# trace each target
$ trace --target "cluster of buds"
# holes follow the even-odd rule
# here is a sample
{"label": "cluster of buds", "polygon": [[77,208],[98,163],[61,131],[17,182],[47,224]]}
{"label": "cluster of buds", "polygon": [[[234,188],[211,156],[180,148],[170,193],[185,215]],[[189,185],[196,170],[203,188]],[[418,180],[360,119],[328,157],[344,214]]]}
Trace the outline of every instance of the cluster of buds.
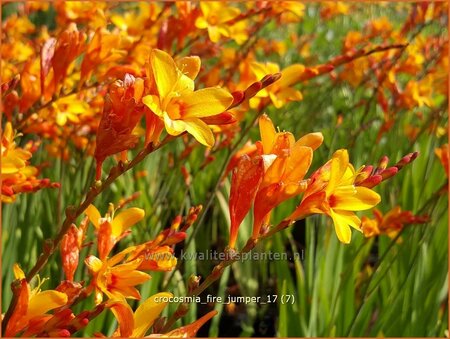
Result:
{"label": "cluster of buds", "polygon": [[405,166],[413,162],[418,156],[420,152],[414,152],[406,155],[399,161],[394,165],[388,168],[389,159],[387,156],[383,156],[380,160],[378,166],[374,168],[372,165],[366,166],[360,170],[358,175],[355,181],[355,185],[363,187],[372,188],[376,186],[382,182],[394,176]]}

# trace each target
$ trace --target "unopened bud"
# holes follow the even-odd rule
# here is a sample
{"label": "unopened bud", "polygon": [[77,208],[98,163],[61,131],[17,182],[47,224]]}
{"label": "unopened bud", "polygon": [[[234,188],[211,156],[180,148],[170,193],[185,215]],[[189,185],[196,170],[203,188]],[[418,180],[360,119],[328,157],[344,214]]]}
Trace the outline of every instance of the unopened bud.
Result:
{"label": "unopened bud", "polygon": [[96,189],[100,189],[102,185],[102,181],[100,180],[96,180],[94,183],[94,188]]}
{"label": "unopened bud", "polygon": [[191,293],[199,286],[201,277],[193,274],[189,277],[188,282],[188,292]]}
{"label": "unopened bud", "polygon": [[280,73],[275,73],[273,74],[269,74],[263,77],[260,81],[262,84],[263,88],[264,88],[272,84],[281,78],[282,74]]}
{"label": "unopened bud", "polygon": [[172,222],[171,227],[172,230],[177,230],[179,227],[181,223],[182,219],[183,218],[179,215],[175,217]]}
{"label": "unopened bud", "polygon": [[247,100],[255,96],[263,87],[262,83],[260,82],[256,82],[252,84],[245,90],[244,95],[246,100]]}
{"label": "unopened bud", "polygon": [[383,181],[387,179],[392,177],[397,174],[399,169],[396,167],[391,167],[389,168],[388,168],[382,172],[380,174],[382,178]]}
{"label": "unopened bud", "polygon": [[386,169],[387,165],[389,161],[389,158],[386,156],[382,156],[380,160],[378,165],[378,169],[382,169],[382,170]]}

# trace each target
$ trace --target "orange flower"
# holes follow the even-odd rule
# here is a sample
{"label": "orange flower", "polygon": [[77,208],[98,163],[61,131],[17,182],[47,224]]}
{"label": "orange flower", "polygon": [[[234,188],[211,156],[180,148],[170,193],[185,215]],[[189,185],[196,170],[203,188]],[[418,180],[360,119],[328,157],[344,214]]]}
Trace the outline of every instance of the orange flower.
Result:
{"label": "orange flower", "polygon": [[313,213],[326,214],[332,218],[338,238],[342,243],[349,243],[351,239],[351,231],[350,226],[360,231],[361,221],[353,211],[357,211],[369,209],[373,207],[379,203],[381,199],[377,193],[368,188],[355,185],[355,180],[360,172],[356,172],[353,167],[349,162],[348,154],[347,150],[338,150],[333,154],[333,158],[312,175],[310,184],[308,187],[300,204],[294,212],[289,218],[291,220],[297,220]]}
{"label": "orange flower", "polygon": [[301,193],[306,189],[307,185],[303,179],[311,164],[313,150],[317,149],[323,141],[322,133],[312,133],[300,138],[296,143],[293,135],[288,132],[276,132],[271,120],[264,114],[259,120],[260,131],[262,141],[257,143],[257,155],[251,158],[247,155],[243,156],[233,173],[229,203],[230,218],[231,222],[229,247],[234,248],[239,227],[252,205],[254,205],[254,221],[252,238],[257,239],[263,226],[269,223],[271,210],[284,201]]}
{"label": "orange flower", "polygon": [[135,248],[131,247],[106,260],[102,260],[92,255],[88,256],[84,261],[93,277],[91,282],[91,286],[94,290],[96,304],[102,303],[104,293],[111,299],[126,299],[124,298],[140,299],[140,295],[138,290],[134,286],[142,283],[152,278],[147,274],[138,270],[138,268],[144,259],[140,258],[126,263],[121,263],[127,254]]}
{"label": "orange flower", "polygon": [[[126,55],[126,52],[118,49],[121,37],[119,35],[111,33],[104,29],[98,28],[95,33],[92,39],[89,43],[81,66],[81,70],[80,87],[89,79],[92,73],[99,65],[103,65],[120,59]],[[83,2],[81,6],[84,6]]]}
{"label": "orange flower", "polygon": [[449,175],[449,149],[448,144],[445,144],[439,148],[436,148],[435,151],[436,156],[438,157],[441,162],[441,163],[444,168],[444,169],[448,179]]}
{"label": "orange flower", "polygon": [[41,96],[40,80],[40,74],[39,69],[40,67],[38,59],[30,59],[26,62],[20,77],[20,82],[22,93],[20,99],[19,109],[21,112],[25,112],[33,106]]}
{"label": "orange flower", "polygon": [[365,216],[362,217],[362,222],[361,229],[363,230],[364,236],[368,238],[384,234],[388,235],[390,238],[394,238],[403,228],[406,224],[421,224],[429,221],[429,216],[416,216],[410,211],[402,211],[401,206],[397,206],[384,215],[377,209],[374,209],[373,213],[375,217],[373,220]]}
{"label": "orange flower", "polygon": [[256,239],[264,223],[268,223],[270,216],[270,211],[284,201],[295,196],[300,194],[306,190],[307,186],[307,182],[303,179],[310,167],[313,155],[313,151],[319,147],[323,141],[323,137],[321,133],[311,133],[304,136],[297,141],[290,132],[276,132],[271,120],[264,114],[259,120],[262,147],[264,154],[263,156],[265,168],[264,178],[255,197],[254,212],[253,238]]}
{"label": "orange flower", "polygon": [[82,23],[87,24],[91,27],[95,28],[100,27],[105,27],[107,23],[103,10],[106,8],[107,2],[105,1],[86,2],[82,1],[56,1],[54,5],[57,12],[56,18],[58,22],[62,27],[72,22]]}
{"label": "orange flower", "polygon": [[188,325],[175,329],[169,332],[162,335],[161,337],[166,338],[184,338],[195,337],[196,334],[201,327],[208,321],[218,313],[217,311],[210,311],[210,312],[206,314],[192,323]]}
{"label": "orange flower", "polygon": [[[56,42],[52,46],[51,51],[48,56],[51,56],[51,60],[50,64],[53,69],[53,81],[56,93],[58,93],[67,74],[68,69],[70,65],[82,52],[84,50],[86,37],[85,33],[78,31],[75,24],[71,23],[67,29],[60,34]],[[42,62],[46,61],[44,58]]]}
{"label": "orange flower", "polygon": [[173,255],[174,251],[172,246],[184,240],[187,237],[185,231],[194,223],[201,209],[201,205],[196,207],[191,207],[188,215],[185,220],[181,229],[180,228],[182,220],[181,216],[177,216],[173,221],[171,227],[164,230],[157,235],[154,240],[145,243],[137,246],[135,248],[127,259],[127,261],[131,261],[140,258],[144,259],[139,268],[140,270],[161,271],[170,271],[174,269],[177,263],[177,258]]}
{"label": "orange flower", "polygon": [[123,81],[119,80],[115,81],[109,88],[109,94],[106,96],[101,120],[97,131],[95,157],[97,163],[96,178],[98,181],[101,177],[102,164],[106,157],[133,148],[137,142],[137,136],[132,133],[144,113],[144,107],[141,101],[142,96],[144,92],[144,80],[140,78],[136,78],[131,75],[127,74]]}
{"label": "orange flower", "polygon": [[263,158],[259,156],[252,159],[248,156],[244,155],[233,172],[231,182],[231,188],[229,200],[229,210],[231,223],[230,226],[230,237],[229,244],[230,248],[234,248],[237,239],[238,229],[244,218],[250,209],[253,203],[260,184],[264,175],[264,165]]}

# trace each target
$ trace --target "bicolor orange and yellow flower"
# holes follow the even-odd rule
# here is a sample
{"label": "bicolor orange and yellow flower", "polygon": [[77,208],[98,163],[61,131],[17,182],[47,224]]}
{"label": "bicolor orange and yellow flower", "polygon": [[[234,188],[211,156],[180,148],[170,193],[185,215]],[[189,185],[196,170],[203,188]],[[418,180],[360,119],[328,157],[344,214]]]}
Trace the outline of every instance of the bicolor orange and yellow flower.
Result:
{"label": "bicolor orange and yellow flower", "polygon": [[200,6],[202,15],[196,19],[195,24],[196,27],[202,29],[207,29],[210,40],[215,43],[219,41],[221,36],[233,38],[234,35],[239,33],[242,30],[233,30],[229,22],[235,18],[240,14],[240,10],[238,8],[232,7],[227,3],[219,1],[210,1],[206,2],[200,2]]}
{"label": "bicolor orange and yellow flower", "polygon": [[140,271],[138,269],[144,259],[143,257],[137,259],[126,263],[121,263],[125,258],[134,248],[130,247],[108,259],[100,259],[92,255],[88,256],[84,261],[92,275],[91,286],[94,292],[95,299],[95,303],[98,304],[102,302],[104,293],[109,299],[115,299],[124,300],[125,298],[140,299],[140,293],[134,286],[141,284],[150,279],[150,275]]}
{"label": "bicolor orange and yellow flower", "polygon": [[113,205],[111,203],[108,213],[102,218],[97,208],[93,205],[89,205],[85,212],[94,226],[98,234],[98,251],[101,260],[105,260],[116,243],[125,236],[130,233],[129,228],[144,218],[145,214],[144,210],[135,207],[127,209],[115,215],[115,210]]}
{"label": "bicolor orange and yellow flower", "polygon": [[337,236],[340,241],[348,244],[351,240],[351,227],[361,232],[361,221],[354,211],[366,210],[372,208],[378,204],[381,199],[379,195],[368,187],[355,186],[355,180],[359,174],[349,162],[348,150],[342,149],[337,151],[333,154],[332,159],[312,175],[310,184],[304,195],[301,203],[289,218],[291,220],[295,220],[306,217],[311,214],[326,214],[332,218]]}
{"label": "bicolor orange and yellow flower", "polygon": [[16,263],[13,268],[15,278],[20,281],[20,286],[17,292],[19,296],[17,305],[8,323],[4,336],[8,337],[12,337],[17,335],[24,330],[29,334],[26,336],[37,335],[44,325],[52,316],[48,312],[63,306],[67,303],[67,294],[53,290],[41,291],[42,280],[37,287],[32,289],[26,280],[24,273]]}
{"label": "bicolor orange and yellow flower", "polygon": [[149,67],[150,89],[151,94],[143,97],[142,102],[158,117],[162,120],[167,131],[171,135],[179,135],[186,131],[202,144],[212,148],[214,144],[214,137],[212,131],[202,119],[223,113],[231,104],[234,98],[226,90],[219,88],[206,88],[194,91],[194,80],[200,69],[200,59],[196,57],[188,57],[181,59],[176,63],[168,53],[155,49],[151,51]]}

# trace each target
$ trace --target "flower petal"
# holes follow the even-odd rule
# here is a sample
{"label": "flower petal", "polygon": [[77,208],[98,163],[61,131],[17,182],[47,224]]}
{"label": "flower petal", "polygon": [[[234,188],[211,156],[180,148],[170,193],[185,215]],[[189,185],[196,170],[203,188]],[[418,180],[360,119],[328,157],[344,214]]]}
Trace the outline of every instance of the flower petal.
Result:
{"label": "flower petal", "polygon": [[357,211],[366,210],[371,208],[378,204],[381,200],[380,196],[377,193],[370,189],[365,187],[355,187],[356,192],[352,195],[348,194],[340,194],[334,195],[335,201],[333,208],[338,210]]}
{"label": "flower petal", "polygon": [[194,322],[190,324],[171,331],[167,333],[162,335],[162,337],[173,338],[179,337],[180,338],[184,338],[195,337],[196,334],[201,327],[208,321],[217,314],[217,311],[213,310],[215,311],[211,311]]}
{"label": "flower petal", "polygon": [[25,275],[23,271],[17,263],[16,262],[13,266],[13,270],[15,279],[19,279],[20,280],[25,279]]}
{"label": "flower petal", "polygon": [[333,192],[336,187],[338,186],[341,179],[345,173],[349,163],[349,158],[347,150],[342,149],[335,152],[332,157],[330,167],[330,179],[326,189],[327,195]]}
{"label": "flower petal", "polygon": [[197,141],[206,146],[211,147],[213,146],[215,141],[214,136],[211,130],[208,125],[199,119],[190,119],[188,120],[184,120],[187,132],[193,136]]}
{"label": "flower petal", "polygon": [[99,221],[101,218],[101,216],[98,210],[94,205],[90,204],[85,211],[85,213],[88,217],[89,219],[95,227],[97,230],[99,227]]}
{"label": "flower petal", "polygon": [[288,159],[285,172],[285,176],[283,180],[287,183],[298,182],[302,180],[308,171],[310,167],[312,160],[313,156],[313,152],[311,148],[295,144],[291,150],[291,154]]}
{"label": "flower petal", "polygon": [[274,126],[270,118],[265,114],[263,114],[259,119],[259,127],[264,153],[267,154],[271,153],[273,144],[275,139],[276,131]]}
{"label": "flower petal", "polygon": [[130,208],[124,211],[115,216],[112,222],[112,234],[115,236],[119,236],[125,231],[132,226],[144,218],[145,214],[145,210],[138,208]]}
{"label": "flower petal", "polygon": [[201,61],[199,57],[197,56],[187,56],[177,60],[176,63],[180,71],[185,75],[191,79],[194,80],[198,74],[200,70],[201,65]]}
{"label": "flower petal", "polygon": [[133,329],[135,325],[134,322],[133,312],[131,308],[127,302],[120,300],[112,300],[107,302],[106,306],[111,309],[119,325],[119,331],[121,337],[130,337],[133,332]]}
{"label": "flower petal", "polygon": [[194,92],[189,92],[179,98],[183,103],[183,118],[194,118],[192,117],[200,118],[215,115],[224,112],[231,105],[233,98],[231,94],[225,90],[220,88],[204,88],[206,89],[201,89]]}
{"label": "flower petal", "polygon": [[306,146],[310,147],[314,150],[316,150],[322,143],[324,138],[321,132],[314,132],[316,133],[311,133],[307,134],[299,139],[296,143],[297,144],[301,146]]}
{"label": "flower petal", "polygon": [[168,134],[176,136],[186,131],[187,126],[186,125],[185,121],[181,120],[172,120],[167,113],[164,113],[164,124]]}
{"label": "flower petal", "polygon": [[46,313],[50,310],[60,307],[66,304],[68,299],[67,295],[64,293],[52,290],[48,290],[38,293],[31,297],[29,302],[27,316],[30,319],[36,316],[42,315]]}
{"label": "flower petal", "polygon": [[163,116],[163,112],[161,109],[160,105],[160,101],[158,97],[154,95],[146,95],[148,96],[144,96],[142,99],[143,104],[147,106],[153,113],[159,117],[161,117]]}
{"label": "flower petal", "polygon": [[282,75],[279,81],[278,86],[283,87],[288,87],[296,83],[301,77],[305,69],[304,65],[298,64],[294,64],[283,69],[281,73]]}
{"label": "flower petal", "polygon": [[156,49],[152,49],[150,56],[150,61],[152,68],[155,81],[157,86],[158,92],[160,97],[165,98],[171,93],[179,78],[178,69],[174,61],[170,55],[163,51]]}
{"label": "flower petal", "polygon": [[146,333],[148,329],[152,326],[154,322],[159,316],[166,306],[168,302],[163,302],[161,298],[170,298],[174,296],[170,293],[166,292],[162,292],[154,295],[146,300],[137,308],[134,314],[134,329],[131,337],[143,337]]}
{"label": "flower petal", "polygon": [[335,230],[337,236],[340,241],[346,244],[350,243],[351,239],[351,230],[349,226],[348,220],[346,217],[332,211],[331,211],[330,215],[332,219],[334,224]]}
{"label": "flower petal", "polygon": [[220,39],[220,34],[219,27],[215,26],[208,25],[208,33],[209,37],[212,42],[217,43]]}

